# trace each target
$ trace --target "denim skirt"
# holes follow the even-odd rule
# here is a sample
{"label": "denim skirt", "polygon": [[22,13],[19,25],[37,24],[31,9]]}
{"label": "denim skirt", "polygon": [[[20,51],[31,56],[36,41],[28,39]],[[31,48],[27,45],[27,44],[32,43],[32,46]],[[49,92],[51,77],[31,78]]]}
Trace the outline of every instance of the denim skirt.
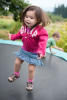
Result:
{"label": "denim skirt", "polygon": [[38,55],[35,53],[30,52],[26,51],[21,48],[19,52],[15,52],[17,57],[24,61],[25,61],[30,64],[32,64],[36,66],[44,66],[44,64],[42,60],[43,59],[38,59]]}

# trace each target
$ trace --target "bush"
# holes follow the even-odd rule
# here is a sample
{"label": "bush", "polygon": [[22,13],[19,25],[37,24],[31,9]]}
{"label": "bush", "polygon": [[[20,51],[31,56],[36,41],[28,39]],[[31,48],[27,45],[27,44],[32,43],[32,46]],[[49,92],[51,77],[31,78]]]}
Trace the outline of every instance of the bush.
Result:
{"label": "bush", "polygon": [[20,22],[16,22],[11,29],[10,32],[11,33],[13,34],[18,32],[22,25]]}
{"label": "bush", "polygon": [[64,51],[67,52],[67,43],[65,43],[64,46]]}
{"label": "bush", "polygon": [[51,13],[47,13],[52,22],[60,21],[58,22],[63,21],[63,17],[61,16],[55,15]]}
{"label": "bush", "polygon": [[0,29],[3,30],[10,30],[12,28],[15,23],[16,25],[16,22],[12,19],[5,18],[7,17],[5,15],[3,19],[3,15],[2,17],[1,15],[2,18],[0,18]]}

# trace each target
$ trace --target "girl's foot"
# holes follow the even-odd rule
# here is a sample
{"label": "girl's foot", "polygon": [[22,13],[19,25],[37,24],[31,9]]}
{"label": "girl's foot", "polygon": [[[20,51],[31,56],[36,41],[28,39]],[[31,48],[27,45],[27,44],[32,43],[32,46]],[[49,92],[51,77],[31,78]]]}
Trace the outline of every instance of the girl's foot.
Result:
{"label": "girl's foot", "polygon": [[27,85],[26,90],[31,91],[33,90],[33,82],[27,82]]}
{"label": "girl's foot", "polygon": [[9,78],[8,76],[8,81],[11,82],[13,82],[20,77],[20,75],[12,74]]}

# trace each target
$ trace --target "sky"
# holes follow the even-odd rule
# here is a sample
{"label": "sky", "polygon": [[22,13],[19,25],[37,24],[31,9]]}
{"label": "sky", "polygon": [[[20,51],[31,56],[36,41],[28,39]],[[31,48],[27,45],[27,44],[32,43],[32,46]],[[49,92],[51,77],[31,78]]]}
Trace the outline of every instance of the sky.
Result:
{"label": "sky", "polygon": [[57,6],[63,4],[66,6],[67,6],[67,0],[27,0],[25,1],[29,1],[29,3],[33,5],[40,6],[43,10],[47,11],[51,11],[52,12],[53,11],[55,7],[59,7]]}

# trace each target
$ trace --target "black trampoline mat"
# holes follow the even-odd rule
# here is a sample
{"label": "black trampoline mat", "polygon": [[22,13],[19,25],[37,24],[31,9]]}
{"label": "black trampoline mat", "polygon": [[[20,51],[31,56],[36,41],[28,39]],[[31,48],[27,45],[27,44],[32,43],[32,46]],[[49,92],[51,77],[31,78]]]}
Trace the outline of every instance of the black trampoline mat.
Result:
{"label": "black trampoline mat", "polygon": [[67,100],[67,62],[66,62],[60,58],[56,57],[57,56],[53,56],[49,54],[47,54],[47,56],[44,60],[45,66],[43,67],[36,67],[36,69],[34,81],[34,90],[31,92],[26,91],[26,84],[28,72],[28,65],[25,61],[22,65],[22,67],[20,73],[20,78],[13,83],[9,83],[8,81],[8,77],[13,73],[14,67],[14,63],[16,56],[15,57],[14,52],[19,50],[21,48],[18,46],[14,46],[10,45],[0,44],[0,100]]}

